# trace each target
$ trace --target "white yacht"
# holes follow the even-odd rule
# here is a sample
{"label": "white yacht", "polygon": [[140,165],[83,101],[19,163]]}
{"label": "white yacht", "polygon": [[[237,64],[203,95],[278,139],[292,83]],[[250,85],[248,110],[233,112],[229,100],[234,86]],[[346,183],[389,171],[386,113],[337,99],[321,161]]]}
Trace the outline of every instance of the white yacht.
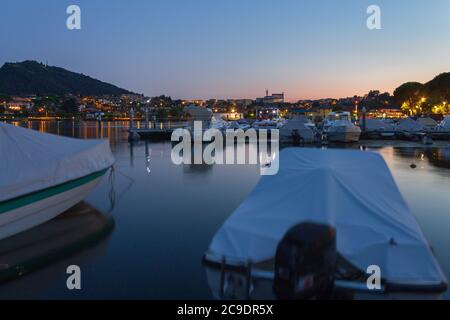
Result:
{"label": "white yacht", "polygon": [[327,117],[324,122],[323,127],[323,131],[327,136],[328,141],[335,142],[358,142],[361,134],[361,129],[353,124],[351,121],[351,117],[349,112],[331,112]]}

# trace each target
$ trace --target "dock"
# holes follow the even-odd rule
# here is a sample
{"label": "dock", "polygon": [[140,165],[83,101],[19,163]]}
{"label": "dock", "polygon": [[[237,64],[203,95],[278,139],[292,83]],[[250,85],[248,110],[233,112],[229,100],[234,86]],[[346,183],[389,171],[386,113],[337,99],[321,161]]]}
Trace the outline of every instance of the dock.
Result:
{"label": "dock", "polygon": [[129,140],[133,140],[136,138],[147,140],[170,141],[171,139],[172,134],[175,129],[173,128],[147,128],[139,129],[135,128],[133,129],[129,129]]}
{"label": "dock", "polygon": [[139,139],[147,140],[164,141],[170,141],[173,131],[182,127],[178,126],[179,127],[165,126],[157,127],[156,123],[156,119],[155,115],[152,115],[152,121],[150,127],[148,107],[145,110],[145,119],[143,128],[135,127],[134,122],[134,111],[132,108],[130,112],[128,134],[129,132],[128,140],[133,141]]}

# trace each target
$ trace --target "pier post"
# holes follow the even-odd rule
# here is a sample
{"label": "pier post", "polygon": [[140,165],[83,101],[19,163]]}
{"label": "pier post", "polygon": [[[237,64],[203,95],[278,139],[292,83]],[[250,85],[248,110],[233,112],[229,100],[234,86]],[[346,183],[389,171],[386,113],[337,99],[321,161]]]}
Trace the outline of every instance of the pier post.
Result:
{"label": "pier post", "polygon": [[156,128],[156,113],[154,109],[152,112],[152,122],[153,128]]}
{"label": "pier post", "polygon": [[362,109],[362,131],[365,132],[366,130],[366,109],[364,106]]}
{"label": "pier post", "polygon": [[148,111],[148,107],[146,107],[145,110],[145,129],[148,129],[149,125]]}
{"label": "pier post", "polygon": [[134,125],[133,126],[134,110],[135,109],[131,108],[129,114],[129,128],[130,130],[133,129]]}

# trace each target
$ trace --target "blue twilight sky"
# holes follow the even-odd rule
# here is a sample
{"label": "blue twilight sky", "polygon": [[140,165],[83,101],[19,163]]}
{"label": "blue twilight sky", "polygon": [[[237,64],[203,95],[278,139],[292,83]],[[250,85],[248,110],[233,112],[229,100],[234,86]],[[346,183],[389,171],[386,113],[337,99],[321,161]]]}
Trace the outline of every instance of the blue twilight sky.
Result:
{"label": "blue twilight sky", "polygon": [[[194,0],[1,0],[0,21],[0,63],[33,59],[86,74],[131,90],[151,96],[165,94],[177,98],[253,98],[264,95],[266,87],[271,92],[285,92],[288,100],[327,97],[339,97],[363,94],[372,88],[391,92],[400,84],[409,80],[425,82],[442,72],[450,71],[450,0]],[[66,27],[66,7],[71,4],[80,5],[82,12],[82,30],[69,32]],[[380,5],[382,15],[382,30],[369,31],[366,26],[366,8],[372,4]]]}

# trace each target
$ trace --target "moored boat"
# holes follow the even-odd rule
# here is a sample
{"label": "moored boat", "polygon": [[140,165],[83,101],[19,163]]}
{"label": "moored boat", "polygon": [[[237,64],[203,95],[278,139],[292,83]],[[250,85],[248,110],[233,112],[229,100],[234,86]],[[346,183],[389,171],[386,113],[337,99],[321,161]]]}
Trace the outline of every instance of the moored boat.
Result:
{"label": "moored boat", "polygon": [[436,131],[438,127],[438,123],[433,119],[429,117],[419,117],[418,119],[417,117],[417,122],[423,126],[424,130],[428,132],[432,132]]}
{"label": "moored boat", "polygon": [[440,123],[437,131],[441,132],[448,133],[450,134],[450,116],[446,116]]}
{"label": "moored boat", "polygon": [[0,239],[6,238],[39,225],[55,217],[83,200],[96,186],[102,177],[114,163],[108,140],[80,140],[43,133],[7,124],[0,123],[0,170],[2,174],[0,181]]}
{"label": "moored boat", "polygon": [[286,143],[301,143],[299,142],[307,143],[311,143],[315,142],[316,133],[314,124],[306,117],[302,115],[294,115],[292,118],[288,119],[286,123],[280,128],[280,141]]}
{"label": "moored boat", "polygon": [[[292,284],[307,279],[309,284],[316,283],[316,277],[323,277],[309,266],[331,259],[330,251],[321,251],[317,249],[323,239],[331,239],[335,231],[337,256],[335,274],[324,275],[334,279],[334,286],[374,293],[366,284],[368,276],[366,270],[371,266],[380,267],[382,288],[378,291],[386,294],[406,292],[423,293],[443,293],[447,287],[447,280],[426,239],[403,198],[385,162],[379,154],[361,151],[291,148],[281,151],[279,174],[272,176],[264,176],[247,198],[234,212],[215,235],[205,256],[205,261],[219,266],[250,270],[251,276],[274,280],[280,271],[277,267],[279,256],[293,254],[301,263],[292,266],[295,272],[289,269],[283,271],[286,276],[293,275]],[[283,246],[283,240],[297,227],[306,224],[313,224],[330,227],[329,231],[316,235],[314,229],[309,226],[298,237],[316,239],[309,248]]]}
{"label": "moored boat", "polygon": [[[394,124],[386,121],[382,119],[366,119],[365,122],[365,130],[364,132],[366,136],[374,138],[391,138],[395,136],[395,128]],[[360,122],[360,126],[362,126],[361,124]]]}
{"label": "moored boat", "polygon": [[423,125],[417,121],[409,117],[407,117],[399,120],[396,127],[396,131],[403,134],[407,136],[408,135],[427,132],[424,126],[425,125]]}
{"label": "moored boat", "polygon": [[353,124],[351,121],[351,117],[349,112],[331,112],[327,118],[324,124],[324,132],[326,134],[328,141],[335,142],[343,142],[347,143],[359,141],[361,133],[361,129]]}

